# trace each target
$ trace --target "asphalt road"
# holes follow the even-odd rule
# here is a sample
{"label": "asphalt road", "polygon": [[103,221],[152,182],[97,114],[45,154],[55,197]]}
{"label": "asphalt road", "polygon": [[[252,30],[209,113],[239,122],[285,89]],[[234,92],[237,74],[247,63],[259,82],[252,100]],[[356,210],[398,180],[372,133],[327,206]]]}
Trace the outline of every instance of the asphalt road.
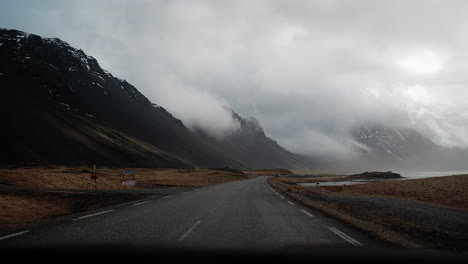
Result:
{"label": "asphalt road", "polygon": [[119,243],[124,244],[151,244],[167,246],[181,246],[195,248],[248,249],[257,248],[283,248],[321,246],[361,248],[366,247],[386,247],[385,243],[375,239],[339,221],[306,207],[279,193],[267,184],[265,176],[248,180],[222,184],[188,191],[172,195],[153,197],[146,200],[85,213],[70,215],[58,221],[0,236],[0,245],[16,246],[14,245],[81,244]]}

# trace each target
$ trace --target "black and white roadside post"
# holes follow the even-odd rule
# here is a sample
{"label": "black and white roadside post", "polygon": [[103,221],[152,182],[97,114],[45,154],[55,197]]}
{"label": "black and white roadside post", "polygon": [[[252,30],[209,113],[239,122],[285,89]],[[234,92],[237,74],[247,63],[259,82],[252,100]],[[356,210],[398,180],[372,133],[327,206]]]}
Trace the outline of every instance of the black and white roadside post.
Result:
{"label": "black and white roadside post", "polygon": [[97,188],[97,179],[96,166],[97,165],[93,164],[93,174],[91,175],[91,179],[93,179],[95,183],[95,191]]}

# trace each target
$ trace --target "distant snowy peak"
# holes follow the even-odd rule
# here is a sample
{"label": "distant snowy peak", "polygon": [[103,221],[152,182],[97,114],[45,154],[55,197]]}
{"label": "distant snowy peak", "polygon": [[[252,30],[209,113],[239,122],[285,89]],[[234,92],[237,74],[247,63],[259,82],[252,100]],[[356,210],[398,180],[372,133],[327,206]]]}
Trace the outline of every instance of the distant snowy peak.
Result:
{"label": "distant snowy peak", "polygon": [[431,141],[412,129],[391,128],[375,125],[369,125],[367,126],[363,126],[352,133],[355,140],[367,147],[368,153],[375,156],[379,156],[383,158],[388,158],[401,161],[411,156],[416,155],[422,151],[432,148],[434,145]]}
{"label": "distant snowy peak", "polygon": [[372,149],[372,150],[385,153],[394,158],[401,160],[404,155],[407,139],[404,137],[408,137],[408,133],[405,131],[401,131],[397,129],[388,129],[376,127],[371,127],[365,126],[359,130],[357,134],[359,141]]}

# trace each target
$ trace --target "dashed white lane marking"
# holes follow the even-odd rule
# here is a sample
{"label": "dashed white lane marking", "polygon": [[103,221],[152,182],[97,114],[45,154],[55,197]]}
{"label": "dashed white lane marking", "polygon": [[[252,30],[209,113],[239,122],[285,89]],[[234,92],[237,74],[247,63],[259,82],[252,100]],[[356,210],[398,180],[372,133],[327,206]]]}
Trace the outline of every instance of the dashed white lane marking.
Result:
{"label": "dashed white lane marking", "polygon": [[280,198],[285,199],[284,197],[280,195]]}
{"label": "dashed white lane marking", "polygon": [[180,236],[179,242],[183,241],[195,228],[197,226],[201,223],[201,220],[199,220],[196,224],[195,222],[195,226],[194,224],[181,238]]}
{"label": "dashed white lane marking", "polygon": [[174,196],[175,195],[171,195],[162,197],[164,199],[169,198]]}
{"label": "dashed white lane marking", "polygon": [[74,221],[82,219],[91,217],[107,213],[113,211],[113,209],[105,211],[104,211],[88,215],[83,216],[73,219],[72,220]]}
{"label": "dashed white lane marking", "polygon": [[132,205],[136,206],[144,204],[151,202],[153,201],[151,200],[147,200],[149,201],[146,201],[134,204]]}
{"label": "dashed white lane marking", "polygon": [[291,204],[292,205],[296,205],[290,201],[287,202]]}
{"label": "dashed white lane marking", "polygon": [[361,243],[351,237],[339,230],[335,228],[332,227],[328,229],[345,240],[355,246],[364,246]]}
{"label": "dashed white lane marking", "polygon": [[219,206],[217,206],[213,208],[208,212],[210,213],[214,212]]}
{"label": "dashed white lane marking", "polygon": [[302,212],[310,217],[314,217],[315,216],[306,211],[301,209]]}
{"label": "dashed white lane marking", "polygon": [[26,231],[23,231],[12,234],[1,237],[0,236],[0,240],[1,240],[17,236],[22,235],[30,231],[28,230],[24,230]]}

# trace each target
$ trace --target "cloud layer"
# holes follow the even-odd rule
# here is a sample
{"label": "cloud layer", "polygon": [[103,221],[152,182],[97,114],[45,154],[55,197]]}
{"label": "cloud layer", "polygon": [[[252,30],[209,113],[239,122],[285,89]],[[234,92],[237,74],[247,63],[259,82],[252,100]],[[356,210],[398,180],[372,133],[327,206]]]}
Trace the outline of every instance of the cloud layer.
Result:
{"label": "cloud layer", "polygon": [[114,74],[131,82],[154,102],[166,108],[191,128],[200,128],[218,137],[236,130],[239,126],[225,107],[231,107],[244,116],[256,116],[268,134],[291,151],[305,154],[336,155],[346,156],[352,154],[355,143],[349,132],[365,123],[375,122],[397,127],[411,127],[423,133],[442,146],[468,148],[468,76],[466,72],[468,65],[468,2],[462,1],[240,1],[79,1],[71,2],[59,1],[45,1],[27,6],[11,7],[10,11],[28,15],[28,20],[18,23],[11,15],[10,20],[0,21],[4,27],[19,25],[18,29],[53,37],[60,37],[98,59],[102,66]]}

